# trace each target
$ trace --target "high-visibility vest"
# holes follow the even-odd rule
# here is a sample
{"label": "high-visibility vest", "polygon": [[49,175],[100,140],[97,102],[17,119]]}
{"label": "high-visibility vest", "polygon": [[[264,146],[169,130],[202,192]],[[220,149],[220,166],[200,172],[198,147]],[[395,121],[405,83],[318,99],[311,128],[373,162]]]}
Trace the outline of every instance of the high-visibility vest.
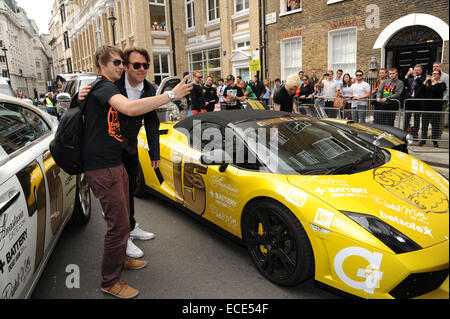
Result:
{"label": "high-visibility vest", "polygon": [[53,107],[53,103],[52,100],[47,97],[45,100],[46,103],[45,103],[47,107]]}

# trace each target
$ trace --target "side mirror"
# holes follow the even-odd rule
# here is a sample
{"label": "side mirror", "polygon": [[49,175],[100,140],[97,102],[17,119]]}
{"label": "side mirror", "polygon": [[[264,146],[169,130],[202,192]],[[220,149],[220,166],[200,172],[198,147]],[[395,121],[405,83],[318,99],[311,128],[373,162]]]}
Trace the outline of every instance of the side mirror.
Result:
{"label": "side mirror", "polygon": [[63,103],[67,102],[70,103],[71,101],[71,97],[69,93],[59,93],[56,98],[57,102]]}
{"label": "side mirror", "polygon": [[200,159],[202,164],[209,165],[216,165],[229,164],[233,161],[232,160],[231,156],[223,150],[221,149],[215,149],[217,150],[210,151],[202,154],[201,158]]}

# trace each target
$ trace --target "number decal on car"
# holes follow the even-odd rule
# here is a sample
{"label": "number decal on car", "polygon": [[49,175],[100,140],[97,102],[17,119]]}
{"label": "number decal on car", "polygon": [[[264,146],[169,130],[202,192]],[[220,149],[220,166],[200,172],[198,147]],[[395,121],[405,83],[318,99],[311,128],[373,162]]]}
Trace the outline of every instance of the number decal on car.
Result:
{"label": "number decal on car", "polygon": [[50,212],[51,226],[52,234],[55,235],[61,224],[64,210],[63,205],[63,189],[61,180],[60,176],[61,168],[57,166],[50,153],[51,152],[46,152],[43,157],[44,157],[44,162],[45,174],[47,179],[48,187],[48,191],[50,198]]}
{"label": "number decal on car", "polygon": [[36,271],[42,259],[45,247],[46,209],[46,198],[44,176],[43,172],[38,162],[35,160],[26,167],[16,174],[22,186],[27,202],[28,212],[28,216],[31,217],[37,212],[37,226],[36,249],[34,271]]}
{"label": "number decal on car", "polygon": [[[35,160],[26,167],[16,174],[22,186],[27,201],[28,215],[30,217],[37,213],[37,224],[36,253],[34,271],[36,271],[43,257],[45,249],[46,221],[46,192],[44,178],[44,173],[38,162]],[[55,235],[60,226],[62,221],[63,203],[63,189],[60,174],[61,170],[56,164],[51,156],[50,152],[46,152],[43,156],[44,162],[45,175],[47,179],[48,187],[48,192],[50,200],[50,207],[51,229],[53,235]]]}
{"label": "number decal on car", "polygon": [[[174,184],[176,195],[176,199],[179,203],[183,203],[185,207],[199,215],[203,215],[206,205],[206,190],[203,178],[200,174],[207,174],[207,166],[200,163],[195,163],[190,160],[186,160],[186,156],[179,152],[173,151],[172,155]],[[182,164],[184,161],[184,167],[183,180],[182,177]]]}

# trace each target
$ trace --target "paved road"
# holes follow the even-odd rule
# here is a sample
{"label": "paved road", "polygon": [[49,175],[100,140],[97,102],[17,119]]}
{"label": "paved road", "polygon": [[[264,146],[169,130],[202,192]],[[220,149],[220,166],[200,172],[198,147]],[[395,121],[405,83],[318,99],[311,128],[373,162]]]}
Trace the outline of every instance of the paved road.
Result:
{"label": "paved road", "polygon": [[[261,276],[254,266],[245,248],[220,234],[178,209],[159,199],[150,196],[145,199],[136,199],[136,210],[137,220],[143,229],[150,230],[156,234],[156,238],[150,241],[136,243],[144,252],[149,264],[147,268],[137,271],[123,271],[123,277],[128,283],[141,291],[139,298],[192,299],[255,299],[307,299],[340,298],[335,295],[315,286],[313,280],[309,280],[296,287],[283,288],[273,284]],[[104,299],[114,298],[102,293],[99,288],[101,278],[100,269],[103,237],[105,230],[105,224],[98,201],[94,199],[91,221],[84,229],[70,225],[66,228],[37,286],[32,298],[81,298]],[[66,280],[73,270],[66,272],[66,267],[72,264],[78,265],[80,270],[80,288],[67,289]]]}

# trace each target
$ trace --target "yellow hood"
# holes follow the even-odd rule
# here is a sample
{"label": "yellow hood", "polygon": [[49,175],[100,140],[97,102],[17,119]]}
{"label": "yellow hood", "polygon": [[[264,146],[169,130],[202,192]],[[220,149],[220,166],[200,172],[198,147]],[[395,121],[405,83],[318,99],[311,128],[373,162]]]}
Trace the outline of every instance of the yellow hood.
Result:
{"label": "yellow hood", "polygon": [[289,183],[314,195],[338,210],[371,215],[376,217],[394,227],[424,248],[435,245],[448,239],[449,231],[449,186],[448,181],[428,165],[415,158],[400,152],[390,150],[392,156],[390,161],[384,165],[371,170],[350,175],[300,176],[287,176]]}

